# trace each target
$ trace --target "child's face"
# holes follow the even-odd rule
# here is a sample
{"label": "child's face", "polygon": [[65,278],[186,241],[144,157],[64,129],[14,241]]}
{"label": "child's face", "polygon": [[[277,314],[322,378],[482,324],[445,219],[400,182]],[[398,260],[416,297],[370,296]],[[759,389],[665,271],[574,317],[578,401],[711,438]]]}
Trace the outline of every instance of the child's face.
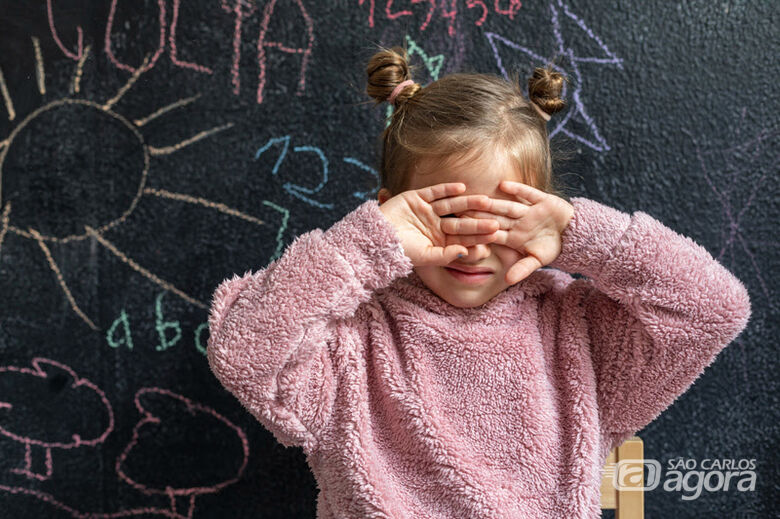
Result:
{"label": "child's face", "polygon": [[[431,266],[413,267],[421,279],[432,291],[451,304],[458,307],[474,307],[485,303],[510,286],[505,280],[506,273],[524,254],[507,246],[491,243],[467,246],[468,254],[450,263],[451,266],[458,265],[489,268],[493,271],[486,279],[477,283],[469,283],[462,280],[446,266]],[[523,180],[503,153],[491,154],[485,153],[469,164],[449,166],[435,172],[430,172],[424,160],[418,167],[426,174],[413,176],[409,190],[419,189],[427,186],[445,182],[462,182],[467,186],[462,195],[483,194],[493,198],[518,201],[515,197],[499,189],[499,181],[504,180],[522,182]]]}

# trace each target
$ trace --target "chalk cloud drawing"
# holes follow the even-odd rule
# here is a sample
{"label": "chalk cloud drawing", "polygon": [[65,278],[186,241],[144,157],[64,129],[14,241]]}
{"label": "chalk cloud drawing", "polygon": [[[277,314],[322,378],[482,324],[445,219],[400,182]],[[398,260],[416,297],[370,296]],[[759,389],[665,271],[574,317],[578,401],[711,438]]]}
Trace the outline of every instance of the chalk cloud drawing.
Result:
{"label": "chalk cloud drawing", "polygon": [[[556,63],[552,63],[552,68],[568,77],[574,85],[574,91],[569,96],[566,82],[561,96],[568,101],[570,108],[564,112],[563,117],[559,120],[554,119],[550,121],[552,128],[549,132],[550,139],[559,132],[597,151],[607,151],[611,149],[605,139],[601,136],[596,123],[588,114],[581,94],[585,84],[578,63],[585,62],[616,66],[623,70],[622,59],[618,58],[586,24],[582,19],[572,12],[567,4],[561,0],[555,0],[549,4],[551,12],[551,22],[558,56],[566,57],[570,70],[566,70]],[[491,47],[498,67],[502,75],[509,81],[509,74],[502,58],[502,49],[508,49],[513,60],[525,61],[529,64],[525,67],[529,73],[533,67],[550,60],[533,50],[496,33],[487,32],[486,36]],[[575,50],[567,44],[561,16],[569,17],[588,38],[598,46],[604,56],[578,56]],[[591,135],[582,135],[570,129],[569,124],[575,117],[586,127]]]}
{"label": "chalk cloud drawing", "polygon": [[[120,478],[144,494],[165,495],[170,499],[172,513],[192,518],[195,510],[195,500],[200,494],[215,493],[239,480],[248,464],[249,446],[246,435],[240,428],[212,409],[171,391],[155,387],[141,388],[135,395],[135,405],[142,417],[134,427],[132,438],[116,461],[116,471]],[[210,451],[220,454],[210,464],[209,479],[217,472],[216,481],[205,481],[203,471],[197,469],[204,459],[191,459],[191,452],[200,452],[206,457]],[[202,431],[218,431],[214,436],[220,438],[219,443],[199,441]],[[226,443],[231,441],[235,444],[230,447],[236,454],[240,451],[241,455],[223,458]]]}
{"label": "chalk cloud drawing", "polygon": [[[258,225],[265,225],[262,220],[222,204],[187,194],[147,187],[148,172],[153,158],[171,154],[233,126],[229,123],[202,131],[178,143],[161,147],[148,144],[142,132],[144,125],[170,111],[191,104],[199,95],[179,100],[138,119],[131,120],[113,109],[148,68],[149,54],[117,93],[104,103],[75,97],[80,90],[84,60],[88,58],[90,46],[80,51],[70,86],[71,95],[40,106],[18,123],[0,143],[0,254],[4,242],[10,234],[36,242],[74,312],[94,331],[99,328],[75,300],[49,247],[50,242],[62,244],[92,238],[138,273],[190,303],[205,310],[209,305],[164,280],[120,250],[105,236],[105,232],[122,224],[135,209],[142,196],[151,196],[197,205],[233,216]],[[127,167],[127,174],[117,175],[114,167],[107,167],[108,174],[83,166],[87,160],[72,151],[101,149],[100,157],[109,166],[125,165],[132,156],[137,162]],[[57,125],[58,114],[76,118],[79,124],[100,129],[87,137]],[[12,96],[0,69],[0,88],[9,121],[16,118]],[[45,69],[41,54],[36,52],[36,70],[40,94],[45,93]],[[104,133],[109,133],[128,148],[110,149],[103,145]],[[36,151],[36,162],[15,161],[15,157],[30,157],[31,145]],[[41,206],[63,210],[40,211]],[[97,206],[101,213],[89,212]],[[128,189],[115,189],[121,185]]]}
{"label": "chalk cloud drawing", "polygon": [[[102,444],[114,428],[114,414],[111,406],[103,391],[90,381],[77,375],[75,371],[66,365],[44,357],[35,357],[31,362],[33,368],[12,366],[0,366],[0,435],[25,445],[25,458],[23,467],[10,470],[15,473],[41,481],[49,479],[53,473],[52,449],[71,449]],[[104,423],[87,423],[80,418],[84,416],[105,416]],[[40,457],[44,458],[45,472],[35,471],[35,466],[40,464]],[[80,411],[79,416],[73,416],[73,408]]]}
{"label": "chalk cloud drawing", "polygon": [[[110,512],[89,512],[75,508],[52,494],[24,486],[0,485],[0,492],[29,496],[75,518],[108,518],[132,516],[159,516],[177,519],[193,519],[195,512],[195,500],[200,495],[218,492],[241,479],[248,463],[250,442],[243,430],[213,409],[174,392],[157,387],[145,387],[135,392],[134,403],[141,417],[134,426],[132,436],[116,459],[115,468],[118,478],[146,496],[164,496],[167,507],[144,506]],[[31,360],[32,368],[0,365],[0,437],[25,444],[25,466],[9,471],[26,479],[44,481],[56,476],[51,452],[54,448],[66,450],[103,444],[115,428],[114,410],[102,390],[65,364],[40,356]],[[89,424],[82,418],[98,416],[102,413],[105,417],[104,423]],[[205,458],[210,464],[208,475],[196,468]],[[34,471],[42,455],[46,473]],[[191,457],[192,452],[202,453],[196,460]],[[151,463],[157,470],[146,470]],[[83,412],[74,415],[74,408]]]}

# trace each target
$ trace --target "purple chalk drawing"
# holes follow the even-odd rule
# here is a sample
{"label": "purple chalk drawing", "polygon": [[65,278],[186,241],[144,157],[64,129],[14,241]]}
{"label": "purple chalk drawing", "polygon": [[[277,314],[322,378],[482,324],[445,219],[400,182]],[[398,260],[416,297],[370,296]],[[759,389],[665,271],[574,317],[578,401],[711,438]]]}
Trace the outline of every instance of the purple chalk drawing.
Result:
{"label": "purple chalk drawing", "polygon": [[[48,480],[53,474],[52,448],[71,449],[83,446],[94,446],[102,443],[114,428],[114,416],[112,408],[103,391],[87,379],[81,378],[68,366],[50,359],[36,357],[31,362],[35,369],[12,366],[0,366],[0,435],[25,445],[25,460],[23,468],[10,469],[15,473],[39,480]],[[34,471],[37,456],[45,457],[45,473]],[[89,422],[81,417],[106,416],[102,422]]]}
{"label": "purple chalk drawing", "polygon": [[[618,58],[585,23],[582,19],[575,15],[562,0],[556,0],[550,3],[552,28],[556,43],[557,55],[567,57],[571,70],[568,72],[557,64],[552,63],[552,68],[568,77],[574,86],[569,107],[560,121],[551,120],[553,127],[549,133],[550,139],[559,132],[597,151],[607,151],[611,149],[605,139],[601,136],[596,123],[588,114],[581,96],[584,83],[578,62],[586,62],[617,66],[622,70],[622,59]],[[604,53],[607,57],[581,56],[575,54],[575,50],[567,45],[564,36],[560,16],[561,9],[563,14],[573,20],[576,24]],[[506,47],[526,56],[529,69],[542,63],[546,63],[550,60],[534,51],[493,32],[487,32],[486,36],[492,48],[496,63],[502,75],[509,81],[509,75],[499,52],[500,46]],[[591,136],[581,135],[569,129],[567,123],[577,115],[587,127]],[[566,100],[567,90],[565,82],[562,97]]]}
{"label": "purple chalk drawing", "polygon": [[[164,495],[168,497],[173,514],[193,518],[196,497],[201,494],[215,493],[240,479],[247,465],[249,453],[248,440],[243,430],[209,407],[196,403],[183,396],[161,388],[147,387],[135,392],[135,404],[142,417],[134,427],[132,438],[116,461],[116,470],[120,478],[144,494]],[[218,452],[220,462],[208,465],[207,470],[200,470],[202,460],[192,457],[193,452],[205,453]],[[225,446],[234,441],[235,456],[224,455]],[[202,432],[209,432],[209,436],[204,436]]]}
{"label": "purple chalk drawing", "polygon": [[[712,255],[718,260],[725,263],[725,253],[730,252],[731,264],[739,257],[745,257],[749,260],[767,303],[772,311],[776,311],[776,304],[756,258],[749,245],[776,246],[778,242],[753,242],[746,238],[743,223],[747,211],[760,202],[756,197],[766,196],[765,204],[773,201],[771,192],[776,191],[776,186],[767,185],[778,177],[778,138],[780,131],[776,128],[761,128],[756,136],[747,138],[739,136],[745,123],[746,108],[743,108],[736,135],[728,139],[728,145],[718,145],[713,143],[703,146],[697,139],[692,131],[682,128],[683,132],[693,141],[693,146],[705,181],[710,188],[721,210],[721,214],[725,224],[721,231],[722,241],[720,250]],[[717,185],[712,170],[731,173],[721,185]],[[762,153],[772,153],[769,157],[758,160]],[[762,168],[761,164],[767,163],[768,167]],[[749,194],[743,191],[749,189]]]}

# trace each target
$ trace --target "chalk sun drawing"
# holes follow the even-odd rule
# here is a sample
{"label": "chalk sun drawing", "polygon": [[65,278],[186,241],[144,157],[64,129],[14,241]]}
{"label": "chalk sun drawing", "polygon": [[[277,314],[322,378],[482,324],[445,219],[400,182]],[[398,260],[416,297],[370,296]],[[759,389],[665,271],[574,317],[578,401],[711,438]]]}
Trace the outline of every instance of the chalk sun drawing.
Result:
{"label": "chalk sun drawing", "polygon": [[[95,331],[98,327],[77,304],[47,243],[68,243],[91,238],[143,276],[199,308],[207,309],[208,305],[162,279],[120,250],[104,236],[105,232],[123,223],[134,210],[142,196],[152,196],[199,205],[263,226],[263,221],[222,204],[186,194],[148,187],[147,182],[151,159],[175,152],[233,126],[229,123],[202,131],[174,145],[159,147],[148,144],[142,132],[144,125],[168,112],[194,102],[200,95],[178,100],[144,117],[132,120],[112,109],[148,69],[149,54],[114,96],[102,103],[78,97],[84,63],[91,47],[86,46],[80,54],[72,76],[69,95],[41,106],[21,120],[0,144],[0,250],[9,233],[37,243],[75,313]],[[69,146],[100,149],[99,160],[108,165],[127,164],[131,154],[137,159],[137,167],[127,175],[117,175],[113,168],[98,172]],[[77,142],[72,127],[58,128],[59,115],[68,115],[69,122],[75,118],[82,127],[100,129],[90,133],[89,142]],[[32,38],[35,49],[37,86],[42,96],[45,92],[45,68],[37,38]],[[0,92],[10,121],[17,119],[12,97],[0,68]],[[52,156],[36,153],[37,162],[13,163],[15,152],[29,150],[31,146],[50,151]],[[103,144],[107,134],[123,146],[108,147]],[[41,206],[48,208],[44,213],[39,210]],[[49,138],[42,141],[39,133]]]}

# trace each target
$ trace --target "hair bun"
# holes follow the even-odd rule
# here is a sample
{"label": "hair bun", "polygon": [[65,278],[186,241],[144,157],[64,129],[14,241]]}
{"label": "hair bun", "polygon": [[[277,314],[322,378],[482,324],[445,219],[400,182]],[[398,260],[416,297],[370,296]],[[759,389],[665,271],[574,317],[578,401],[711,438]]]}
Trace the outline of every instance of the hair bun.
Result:
{"label": "hair bun", "polygon": [[418,91],[422,87],[411,79],[411,71],[413,67],[409,64],[407,50],[401,47],[394,47],[390,49],[384,49],[374,54],[370,59],[366,68],[367,80],[366,92],[378,104],[388,101],[397,106],[401,105]]}
{"label": "hair bun", "polygon": [[547,67],[536,67],[533,72],[532,76],[528,79],[528,99],[546,114],[552,114],[561,110],[566,106],[566,102],[560,97],[566,77],[554,70],[549,64]]}

